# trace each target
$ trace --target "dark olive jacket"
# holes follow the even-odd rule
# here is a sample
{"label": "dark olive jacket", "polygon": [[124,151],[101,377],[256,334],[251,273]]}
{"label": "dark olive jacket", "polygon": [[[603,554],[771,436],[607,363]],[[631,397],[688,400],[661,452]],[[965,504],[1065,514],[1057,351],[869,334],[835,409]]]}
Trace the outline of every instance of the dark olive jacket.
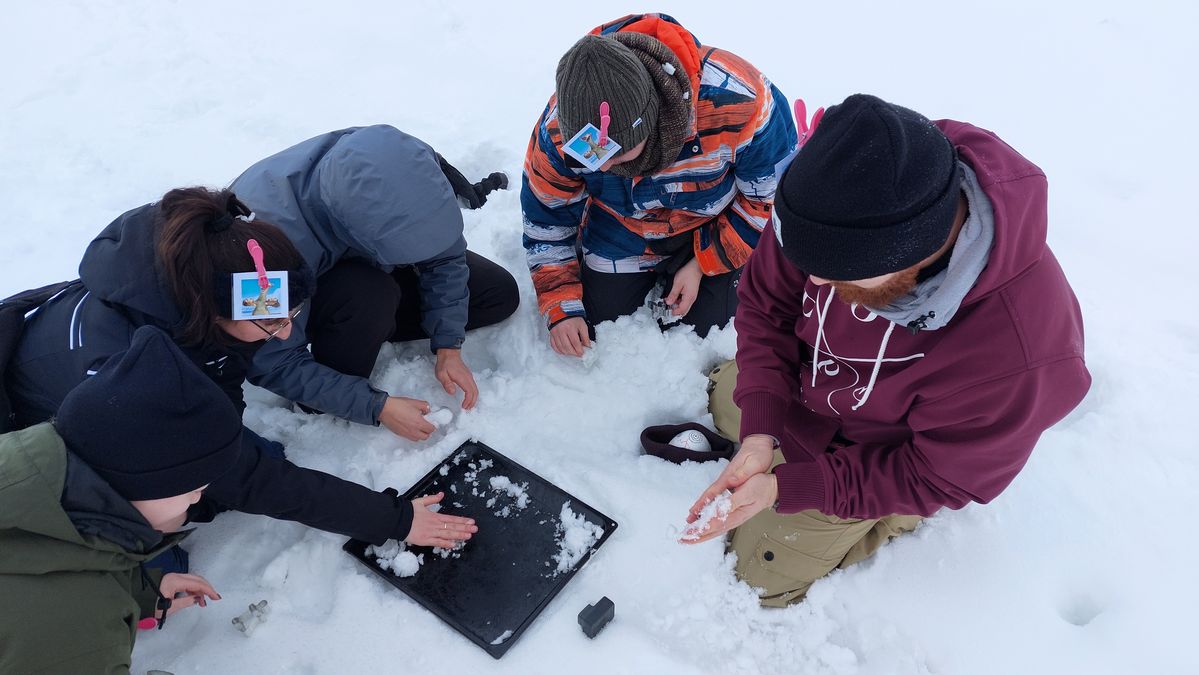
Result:
{"label": "dark olive jacket", "polygon": [[0,673],[128,673],[139,619],[152,615],[159,575],[145,573],[140,564],[183,539],[185,532],[164,536],[152,529],[136,510],[83,462],[69,452],[51,424],[46,423],[0,436],[0,604]]}

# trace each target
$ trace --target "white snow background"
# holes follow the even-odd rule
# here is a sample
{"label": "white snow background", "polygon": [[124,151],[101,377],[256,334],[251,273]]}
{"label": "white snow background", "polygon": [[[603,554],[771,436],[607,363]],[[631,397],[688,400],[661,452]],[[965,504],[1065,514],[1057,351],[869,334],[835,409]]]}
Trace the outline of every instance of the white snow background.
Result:
{"label": "white snow background", "polygon": [[[1196,548],[1193,530],[1199,447],[1194,435],[1199,334],[1194,308],[1196,108],[1196,4],[1180,2],[701,3],[339,2],[9,1],[0,18],[0,296],[74,275],[83,248],[112,218],[179,185],[225,185],[253,161],[319,133],[356,124],[389,123],[423,138],[474,179],[503,168],[517,184],[529,132],[553,88],[555,63],[572,42],[595,25],[633,11],[670,12],[706,43],[732,50],[761,68],[787,96],[826,106],[862,90],[938,117],[961,119],[995,131],[1047,172],[1051,185],[1051,243],[1084,306],[1093,389],[1078,410],[1044,436],[1026,469],[994,503],[941,513],[867,562],[817,583],[803,605],[763,611],[748,588],[734,581],[720,543],[683,547],[671,539],[693,499],[721,469],[718,464],[676,466],[641,455],[637,433],[648,424],[706,419],[705,370],[735,350],[732,329],[703,342],[679,330],[662,335],[643,313],[599,328],[598,363],[589,371],[550,352],[524,263],[517,191],[495,195],[483,210],[464,214],[471,248],[504,264],[519,280],[523,306],[511,321],[470,335],[464,352],[481,385],[481,404],[425,444],[410,443],[379,429],[292,413],[269,393],[252,391],[246,423],[285,444],[293,461],[374,486],[405,489],[470,436],[479,438],[616,519],[621,528],[499,663],[341,552],[342,537],[259,517],[230,513],[201,528],[189,541],[194,570],[211,580],[225,600],[174,616],[165,630],[140,633],[133,669],[188,673],[490,672],[501,673],[1195,673]],[[389,390],[457,408],[435,383],[426,343],[384,348],[374,379]],[[575,613],[605,594],[616,602],[616,619],[593,641],[580,633]],[[274,611],[249,639],[229,624],[248,604],[266,598]]]}

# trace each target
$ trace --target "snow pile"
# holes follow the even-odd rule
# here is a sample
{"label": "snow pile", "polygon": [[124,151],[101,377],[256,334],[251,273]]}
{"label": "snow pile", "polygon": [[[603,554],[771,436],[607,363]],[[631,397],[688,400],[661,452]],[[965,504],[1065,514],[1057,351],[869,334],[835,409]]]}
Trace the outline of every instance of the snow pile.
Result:
{"label": "snow pile", "polygon": [[694,541],[701,538],[709,528],[712,520],[726,518],[732,510],[732,492],[726,490],[710,501],[702,508],[697,519],[684,527],[680,539],[684,541]]}
{"label": "snow pile", "polygon": [[492,645],[501,645],[510,638],[513,634],[513,630],[505,630],[502,634],[489,643]]}
{"label": "snow pile", "polygon": [[572,510],[569,501],[562,505],[560,520],[556,528],[556,535],[559,551],[552,557],[557,564],[555,575],[569,571],[590,551],[592,547],[603,535],[603,529]]}
{"label": "snow pile", "polygon": [[489,479],[491,489],[501,494],[491,498],[485,503],[488,508],[494,507],[497,501],[501,496],[506,495],[514,501],[511,505],[505,505],[494,514],[499,517],[506,518],[511,514],[511,506],[521,511],[529,505],[529,497],[527,491],[527,483],[514,484],[507,476],[496,476]]}
{"label": "snow pile", "polygon": [[424,562],[423,554],[417,555],[407,550],[406,543],[395,540],[389,540],[381,546],[368,546],[365,551],[368,556],[375,557],[378,566],[385,570],[389,570],[398,577],[411,577],[417,573]]}

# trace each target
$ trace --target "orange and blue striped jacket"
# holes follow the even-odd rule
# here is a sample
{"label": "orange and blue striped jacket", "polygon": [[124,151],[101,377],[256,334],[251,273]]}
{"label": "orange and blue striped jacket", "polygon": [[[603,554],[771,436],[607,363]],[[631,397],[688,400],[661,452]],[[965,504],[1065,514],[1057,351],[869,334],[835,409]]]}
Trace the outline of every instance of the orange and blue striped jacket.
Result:
{"label": "orange and blue striped jacket", "polygon": [[743,267],[771,215],[777,182],[776,167],[793,154],[798,145],[796,129],[785,96],[751,64],[729,52],[702,45],[672,18],[658,13],[625,17],[595,29],[595,35],[621,30],[643,32],[662,41],[673,50],[692,80],[693,123],[677,161],[656,173],[631,179],[604,172],[591,172],[563,155],[556,97],[550,99],[533,132],[526,154],[521,196],[526,254],[541,310],[551,325],[569,316],[585,316],[579,262],[604,272],[634,272],[652,269],[688,242],[705,275],[718,275]]}

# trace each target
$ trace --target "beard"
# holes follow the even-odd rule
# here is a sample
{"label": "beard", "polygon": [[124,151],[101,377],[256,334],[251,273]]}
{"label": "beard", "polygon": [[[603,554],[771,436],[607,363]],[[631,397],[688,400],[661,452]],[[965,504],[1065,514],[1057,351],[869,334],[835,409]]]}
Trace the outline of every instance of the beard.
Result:
{"label": "beard", "polygon": [[901,271],[882,285],[872,288],[862,288],[851,283],[834,281],[830,283],[836,291],[837,295],[841,301],[851,305],[860,305],[870,308],[883,308],[911,293],[916,288],[919,269],[918,265]]}

